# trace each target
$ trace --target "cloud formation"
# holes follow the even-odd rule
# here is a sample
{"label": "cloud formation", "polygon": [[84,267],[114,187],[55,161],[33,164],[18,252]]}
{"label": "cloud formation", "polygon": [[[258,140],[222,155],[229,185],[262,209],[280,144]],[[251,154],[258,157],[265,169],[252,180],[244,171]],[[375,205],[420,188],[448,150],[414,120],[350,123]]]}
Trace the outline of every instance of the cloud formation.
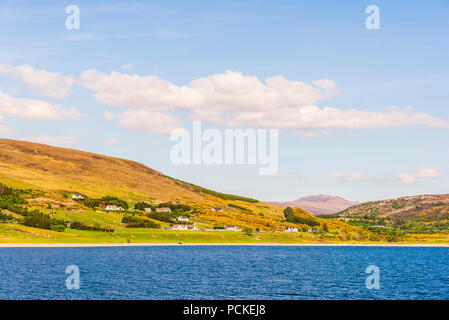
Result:
{"label": "cloud formation", "polygon": [[35,94],[40,96],[58,99],[65,98],[68,94],[70,90],[70,87],[74,85],[76,81],[72,76],[65,76],[58,72],[50,72],[33,68],[30,65],[12,66],[5,64],[0,64],[0,73],[7,74],[13,78],[19,79],[25,84],[32,89]]}
{"label": "cloud formation", "polygon": [[[286,128],[296,130],[324,129],[333,128],[362,129],[423,125],[427,126],[449,128],[449,120],[437,118],[422,112],[414,112],[409,108],[392,107],[382,112],[375,112],[352,109],[339,109],[331,107],[317,107],[317,102],[335,97],[338,93],[337,85],[333,81],[326,79],[313,81],[309,84],[304,82],[288,80],[281,76],[268,77],[263,81],[254,76],[245,75],[240,72],[228,71],[223,74],[216,74],[192,80],[185,85],[180,86],[155,76],[143,76],[114,72],[107,74],[94,69],[83,72],[80,83],[87,89],[93,91],[95,99],[109,106],[127,108],[125,117],[134,121],[123,121],[122,124],[136,126],[132,129],[153,132],[169,131],[159,129],[164,124],[156,125],[157,130],[152,129],[159,118],[172,125],[178,122],[172,113],[178,111],[189,111],[194,119],[222,125],[279,128]],[[139,121],[138,114],[144,114],[146,118]],[[154,122],[148,122],[154,113]]]}
{"label": "cloud formation", "polygon": [[410,184],[414,183],[419,179],[432,179],[441,177],[443,174],[442,170],[438,168],[434,167],[419,167],[421,168],[414,169],[409,172],[400,173],[395,175],[396,181],[401,184]]}
{"label": "cloud formation", "polygon": [[9,117],[14,117],[31,120],[46,120],[69,119],[77,119],[80,117],[80,113],[74,108],[68,110],[62,109],[57,105],[49,103],[45,101],[32,99],[19,98],[15,98],[1,91],[0,92],[0,116]]}
{"label": "cloud formation", "polygon": [[337,171],[334,171],[329,174],[330,179],[331,178],[337,180],[341,180],[351,182],[361,181],[365,180],[365,176],[363,174],[354,172],[352,173],[345,173]]}

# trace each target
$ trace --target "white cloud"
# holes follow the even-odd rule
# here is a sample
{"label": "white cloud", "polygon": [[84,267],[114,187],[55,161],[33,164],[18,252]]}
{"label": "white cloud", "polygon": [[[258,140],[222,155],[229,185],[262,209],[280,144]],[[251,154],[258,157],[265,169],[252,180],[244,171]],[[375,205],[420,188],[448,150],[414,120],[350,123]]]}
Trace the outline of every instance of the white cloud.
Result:
{"label": "white cloud", "polygon": [[32,120],[45,120],[68,119],[77,119],[81,116],[77,110],[73,108],[69,110],[62,109],[58,106],[44,101],[31,99],[15,98],[1,91],[0,92],[0,115],[6,117],[15,117]]}
{"label": "white cloud", "polygon": [[106,120],[113,120],[115,117],[116,116],[112,113],[107,111],[105,111],[103,115],[103,119]]}
{"label": "white cloud", "polygon": [[134,65],[132,64],[124,64],[126,65],[122,65],[121,68],[121,69],[128,70],[132,70],[134,69]]}
{"label": "white cloud", "polygon": [[363,174],[354,172],[352,173],[344,173],[336,171],[334,171],[329,174],[330,178],[338,180],[342,180],[350,182],[354,182],[361,181],[365,180],[365,176]]}
{"label": "white cloud", "polygon": [[[422,112],[414,112],[409,108],[392,107],[382,112],[373,112],[354,109],[340,109],[329,107],[319,107],[315,105],[318,101],[333,98],[339,93],[335,83],[326,79],[312,81],[312,84],[298,81],[290,81],[281,76],[268,77],[263,82],[256,77],[245,75],[239,72],[228,71],[224,74],[217,74],[195,79],[183,86],[179,86],[156,76],[143,76],[124,74],[113,71],[109,75],[92,69],[82,73],[81,82],[84,87],[94,92],[95,99],[111,107],[127,107],[126,116],[135,118],[137,114],[144,113],[148,115],[155,113],[155,117],[160,118],[164,115],[174,121],[173,117],[168,114],[173,111],[191,111],[193,119],[232,126],[244,126],[282,128],[297,130],[306,130],[334,128],[364,129],[420,125],[449,128],[449,120],[437,118]],[[125,121],[121,124],[130,125],[134,122]],[[154,131],[144,128],[150,132]]]}
{"label": "white cloud", "polygon": [[105,139],[104,142],[104,143],[108,145],[113,145],[118,144],[121,142],[118,139],[114,138],[107,138],[109,139]]}
{"label": "white cloud", "polygon": [[414,183],[419,179],[432,179],[441,177],[443,174],[442,170],[438,168],[434,167],[419,167],[421,168],[414,169],[409,172],[400,173],[395,175],[396,180],[398,183],[405,184],[410,184]]}
{"label": "white cloud", "polygon": [[12,66],[4,64],[0,64],[0,73],[5,73],[11,76],[11,77],[20,79],[23,83],[32,88],[34,93],[41,96],[60,99],[66,97],[70,90],[70,87],[75,84],[75,79],[70,76],[65,76],[58,72],[49,72],[45,70],[39,70],[32,67],[30,65]]}
{"label": "white cloud", "polygon": [[78,143],[78,139],[73,137],[65,136],[51,137],[53,136],[37,136],[35,137],[29,137],[25,138],[25,140],[48,145],[63,147],[76,146]]}

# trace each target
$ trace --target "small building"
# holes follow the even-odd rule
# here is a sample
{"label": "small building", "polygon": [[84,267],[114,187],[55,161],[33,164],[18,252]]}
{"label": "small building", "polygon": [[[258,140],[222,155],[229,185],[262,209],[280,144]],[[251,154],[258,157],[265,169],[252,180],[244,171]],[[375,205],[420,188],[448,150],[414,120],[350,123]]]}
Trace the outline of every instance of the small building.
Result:
{"label": "small building", "polygon": [[188,230],[188,227],[186,225],[176,224],[174,226],[173,224],[172,230]]}
{"label": "small building", "polygon": [[291,226],[285,228],[285,232],[298,232],[298,228],[294,227],[289,227]]}
{"label": "small building", "polygon": [[225,227],[221,226],[217,226],[212,229],[216,230],[225,230]]}
{"label": "small building", "polygon": [[218,212],[222,212],[225,211],[221,208],[212,208],[211,211]]}
{"label": "small building", "polygon": [[72,199],[84,199],[84,196],[78,193],[74,193],[76,194],[72,194]]}
{"label": "small building", "polygon": [[176,220],[180,221],[185,222],[189,221],[189,218],[185,216],[181,216]]}
{"label": "small building", "polygon": [[152,209],[148,207],[144,209],[145,211],[146,212],[151,213],[152,211]]}
{"label": "small building", "polygon": [[319,230],[316,228],[312,228],[307,231],[309,232],[315,232]]}
{"label": "small building", "polygon": [[193,231],[197,231],[199,229],[195,226],[197,225],[193,225],[191,226],[187,226],[187,230]]}
{"label": "small building", "polygon": [[160,208],[155,208],[155,211],[158,212],[171,212],[171,209],[167,207],[162,207]]}
{"label": "small building", "polygon": [[123,211],[125,210],[121,207],[114,205],[107,205],[105,208],[105,210],[114,211]]}
{"label": "small building", "polygon": [[232,225],[226,225],[225,228],[226,231],[241,231],[236,227],[238,226]]}

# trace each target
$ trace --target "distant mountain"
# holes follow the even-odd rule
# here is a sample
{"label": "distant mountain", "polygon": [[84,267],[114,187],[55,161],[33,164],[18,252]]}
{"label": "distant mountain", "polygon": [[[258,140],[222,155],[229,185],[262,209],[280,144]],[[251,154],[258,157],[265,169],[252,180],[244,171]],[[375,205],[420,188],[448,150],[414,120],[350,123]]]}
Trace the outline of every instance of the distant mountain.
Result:
{"label": "distant mountain", "polygon": [[350,201],[341,197],[337,197],[328,195],[321,194],[319,195],[314,195],[300,198],[296,200],[285,202],[270,202],[270,204],[276,205],[282,207],[298,207],[311,213],[315,215],[322,215],[333,214],[339,212],[359,203],[360,202]]}

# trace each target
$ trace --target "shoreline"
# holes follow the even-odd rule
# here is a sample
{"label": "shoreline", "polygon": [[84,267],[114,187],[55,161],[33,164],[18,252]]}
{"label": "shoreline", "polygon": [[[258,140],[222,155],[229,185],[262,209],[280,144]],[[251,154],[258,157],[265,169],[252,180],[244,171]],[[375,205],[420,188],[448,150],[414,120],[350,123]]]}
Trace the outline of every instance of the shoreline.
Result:
{"label": "shoreline", "polygon": [[0,243],[0,248],[58,248],[71,247],[75,248],[86,247],[142,247],[165,246],[279,246],[302,247],[449,247],[449,244],[396,244],[378,243],[380,244],[368,243],[365,244],[361,243],[181,243],[183,244],[177,243]]}

